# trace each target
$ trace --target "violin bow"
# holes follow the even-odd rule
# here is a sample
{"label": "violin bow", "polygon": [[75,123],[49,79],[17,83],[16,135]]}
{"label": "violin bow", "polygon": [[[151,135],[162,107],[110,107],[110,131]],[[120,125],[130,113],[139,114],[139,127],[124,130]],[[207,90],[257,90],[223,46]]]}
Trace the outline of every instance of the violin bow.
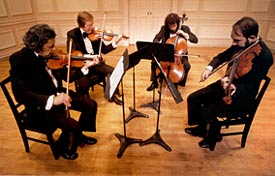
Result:
{"label": "violin bow", "polygon": [[[224,63],[215,69],[209,74],[208,78],[216,72],[222,68],[226,65],[227,65],[233,62],[240,57],[240,56],[251,48],[255,46],[261,39],[257,39],[256,41],[244,50],[241,51],[237,53],[228,61]],[[199,82],[203,82],[202,80]]]}
{"label": "violin bow", "polygon": [[[72,43],[72,39],[70,39],[69,42],[69,48],[68,59],[67,74],[67,79],[66,90],[66,94],[69,95],[69,88],[70,76],[71,60]],[[67,115],[68,119],[70,117],[69,110],[68,106],[66,106]]]}
{"label": "violin bow", "polygon": [[100,41],[99,50],[98,54],[99,52],[99,57],[101,57],[102,41],[103,43],[104,33],[105,27],[106,15],[106,11],[104,14],[102,28],[101,40]]}

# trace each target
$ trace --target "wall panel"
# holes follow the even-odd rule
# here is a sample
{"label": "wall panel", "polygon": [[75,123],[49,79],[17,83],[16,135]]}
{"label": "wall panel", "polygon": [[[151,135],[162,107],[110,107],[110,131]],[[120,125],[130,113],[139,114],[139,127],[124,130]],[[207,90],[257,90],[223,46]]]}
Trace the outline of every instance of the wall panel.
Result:
{"label": "wall panel", "polygon": [[32,7],[30,1],[31,0],[10,0],[9,3],[10,1],[11,13],[13,15],[21,15],[32,14],[33,10],[32,12]]}
{"label": "wall panel", "polygon": [[88,11],[98,11],[99,9],[99,1],[97,0],[69,0],[71,1],[65,0],[57,0],[57,6],[58,12],[71,12]]}
{"label": "wall panel", "polygon": [[38,12],[41,13],[54,13],[56,8],[56,5],[55,0],[36,0],[36,4]]}
{"label": "wall panel", "polygon": [[15,38],[12,30],[7,30],[9,31],[4,31],[0,32],[0,50],[15,46],[16,46]]}
{"label": "wall panel", "polygon": [[6,17],[7,16],[7,12],[6,7],[3,0],[0,0],[0,17]]}

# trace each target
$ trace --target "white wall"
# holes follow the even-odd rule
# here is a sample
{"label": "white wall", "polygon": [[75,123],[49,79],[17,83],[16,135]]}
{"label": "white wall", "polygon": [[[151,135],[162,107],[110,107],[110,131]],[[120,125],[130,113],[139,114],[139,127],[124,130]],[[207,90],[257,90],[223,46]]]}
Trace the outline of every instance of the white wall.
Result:
{"label": "white wall", "polygon": [[[110,28],[116,33],[127,34],[136,32],[128,30],[138,30],[144,26],[129,27],[129,11],[131,11],[128,0],[0,0],[0,59],[6,58],[12,53],[22,47],[22,37],[28,28],[34,24],[39,23],[46,23],[53,27],[57,33],[56,45],[66,45],[66,32],[70,29],[76,26],[76,16],[79,11],[85,10],[91,12],[95,18],[95,24],[101,28],[104,12],[107,12],[106,28]],[[190,26],[192,30],[199,38],[199,44],[193,46],[227,46],[231,43],[230,36],[231,25],[238,19],[243,16],[252,16],[260,23],[260,34],[263,39],[274,52],[275,50],[275,0],[185,0],[169,0],[171,3],[172,11],[179,14],[186,12],[189,18],[186,24]],[[160,0],[148,0],[155,4],[160,3]],[[150,41],[152,37],[147,39]],[[127,42],[122,44],[128,44]],[[161,25],[161,23],[156,25]]]}

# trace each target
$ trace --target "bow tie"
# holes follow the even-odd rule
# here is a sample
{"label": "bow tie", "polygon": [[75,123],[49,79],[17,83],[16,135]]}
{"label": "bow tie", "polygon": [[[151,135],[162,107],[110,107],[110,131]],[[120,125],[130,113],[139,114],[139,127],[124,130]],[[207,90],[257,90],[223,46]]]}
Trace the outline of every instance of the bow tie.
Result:
{"label": "bow tie", "polygon": [[85,39],[88,35],[88,33],[84,32],[83,33],[83,38]]}

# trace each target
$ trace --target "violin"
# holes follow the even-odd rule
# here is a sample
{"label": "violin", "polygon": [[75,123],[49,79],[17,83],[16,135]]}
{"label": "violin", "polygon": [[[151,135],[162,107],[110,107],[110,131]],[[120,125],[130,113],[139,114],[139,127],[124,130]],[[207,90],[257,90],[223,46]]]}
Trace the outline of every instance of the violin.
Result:
{"label": "violin", "polygon": [[[110,41],[112,40],[114,36],[119,36],[119,34],[114,34],[112,30],[110,29],[104,29],[103,32],[100,28],[96,27],[95,27],[89,35],[88,33],[88,38],[92,41],[96,41],[100,39],[101,38],[103,38],[104,41]],[[125,39],[129,39],[129,37],[128,36],[122,35],[122,38]]]}
{"label": "violin", "polygon": [[227,74],[225,75],[229,75],[229,81],[228,85],[225,90],[225,96],[223,97],[223,101],[227,104],[231,104],[232,100],[231,95],[230,84],[232,83],[233,79],[237,79],[248,73],[252,68],[253,62],[252,62],[254,58],[258,56],[262,50],[262,49],[259,43],[260,40],[259,39],[251,45],[243,51],[242,51],[239,53],[234,57],[230,60],[234,60],[233,64],[227,70]]}
{"label": "violin", "polygon": [[[48,58],[47,67],[51,69],[58,69],[62,68],[67,65],[68,65],[68,54],[67,54],[60,50],[55,50],[52,56]],[[91,55],[91,57],[84,57],[82,53],[82,52],[76,50],[71,52],[71,66],[76,67],[82,67],[85,63],[86,60],[94,60],[92,59],[96,56],[95,55]]]}
{"label": "violin", "polygon": [[[166,42],[166,43],[175,45],[174,46],[174,63],[166,62],[161,61],[160,63],[164,71],[172,82],[174,83],[178,83],[183,80],[185,75],[185,71],[184,66],[181,61],[182,56],[186,54],[187,52],[187,48],[188,48],[186,39],[182,37],[181,37],[177,34],[176,36],[168,38]],[[179,28],[180,29],[183,23],[183,22],[187,20],[186,14],[184,13],[180,23]],[[159,74],[160,72],[160,71],[157,67],[156,73]]]}

